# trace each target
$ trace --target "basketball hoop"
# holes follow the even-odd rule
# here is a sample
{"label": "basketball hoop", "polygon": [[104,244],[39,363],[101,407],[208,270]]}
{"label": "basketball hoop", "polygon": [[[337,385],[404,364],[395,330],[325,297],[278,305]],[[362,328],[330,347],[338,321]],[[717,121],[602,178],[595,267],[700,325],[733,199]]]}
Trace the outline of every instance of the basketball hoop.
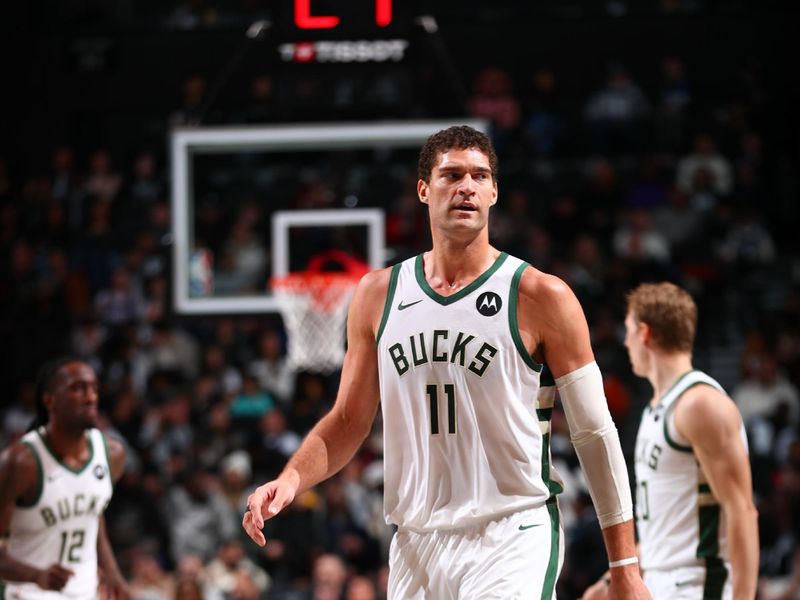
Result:
{"label": "basketball hoop", "polygon": [[[310,261],[308,270],[271,278],[273,293],[278,302],[288,336],[288,357],[290,366],[295,369],[329,373],[341,367],[345,352],[344,344],[346,318],[350,302],[358,281],[370,269],[365,263],[341,251],[333,250],[316,256]],[[322,265],[329,261],[334,261],[345,267],[346,271],[320,271]]]}

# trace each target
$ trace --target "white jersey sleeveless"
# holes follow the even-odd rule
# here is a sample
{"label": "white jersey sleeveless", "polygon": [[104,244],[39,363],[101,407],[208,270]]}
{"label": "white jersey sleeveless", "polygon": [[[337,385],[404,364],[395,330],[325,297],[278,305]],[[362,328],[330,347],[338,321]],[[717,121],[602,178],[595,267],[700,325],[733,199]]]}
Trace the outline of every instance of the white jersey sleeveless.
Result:
{"label": "white jersey sleeveless", "polygon": [[25,434],[21,441],[29,446],[36,457],[38,467],[39,492],[35,501],[30,505],[16,505],[11,521],[7,550],[9,556],[43,570],[57,562],[75,572],[60,593],[45,591],[34,584],[7,583],[5,593],[6,600],[40,600],[60,598],[87,600],[96,598],[98,582],[97,571],[97,542],[99,519],[112,496],[112,484],[106,444],[103,434],[97,429],[87,430],[90,452],[90,456],[85,465],[79,468],[72,468],[60,462],[49,448],[43,427]]}
{"label": "white jersey sleeveless", "polygon": [[[636,488],[637,492],[636,519],[643,569],[672,570],[689,567],[705,568],[705,598],[721,597],[723,586],[730,583],[725,514],[714,495],[691,447],[681,439],[674,426],[674,409],[678,400],[685,391],[696,385],[705,384],[725,393],[719,383],[703,372],[693,370],[682,376],[655,406],[649,405],[645,408],[637,436],[635,456]],[[740,421],[740,435],[747,449],[746,433]]]}
{"label": "white jersey sleeveless", "polygon": [[540,387],[541,368],[526,351],[518,331],[516,310],[519,280],[528,264],[503,252],[488,270],[458,293],[444,298],[425,281],[422,254],[393,266],[383,316],[377,336],[379,374],[385,447],[391,458],[384,462],[384,503],[387,522],[418,532],[458,528],[551,501],[556,521],[555,495],[562,491],[561,481],[550,465],[549,428],[555,390],[550,376],[548,386]]}

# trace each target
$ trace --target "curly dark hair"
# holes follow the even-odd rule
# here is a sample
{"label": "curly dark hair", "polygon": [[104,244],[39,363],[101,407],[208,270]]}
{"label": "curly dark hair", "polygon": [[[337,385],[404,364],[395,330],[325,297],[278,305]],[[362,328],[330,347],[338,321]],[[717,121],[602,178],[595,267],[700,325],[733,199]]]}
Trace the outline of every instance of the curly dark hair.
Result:
{"label": "curly dark hair", "polygon": [[430,136],[420,151],[418,166],[418,178],[429,183],[433,167],[439,155],[451,149],[463,149],[474,148],[482,152],[488,157],[493,179],[497,181],[498,161],[497,156],[490,138],[485,134],[469,126],[459,125],[442,130]]}

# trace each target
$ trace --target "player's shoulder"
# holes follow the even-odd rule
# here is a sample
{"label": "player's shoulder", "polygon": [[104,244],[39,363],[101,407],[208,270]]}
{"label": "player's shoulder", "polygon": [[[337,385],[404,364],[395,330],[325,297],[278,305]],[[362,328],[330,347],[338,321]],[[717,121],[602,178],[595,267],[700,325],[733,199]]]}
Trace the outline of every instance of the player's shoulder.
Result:
{"label": "player's shoulder", "polygon": [[125,444],[116,436],[105,431],[101,431],[108,454],[108,459],[112,474],[112,480],[117,481],[121,476],[124,469],[126,454]]}
{"label": "player's shoulder", "polygon": [[358,292],[370,295],[383,292],[385,294],[388,290],[390,284],[393,267],[384,268],[373,270],[365,274],[360,280],[358,284]]}
{"label": "player's shoulder", "polygon": [[694,385],[685,391],[681,396],[675,408],[676,419],[681,423],[682,428],[692,428],[697,425],[702,429],[718,426],[738,427],[740,420],[739,412],[735,404],[729,396],[715,387],[705,382],[701,382]]}
{"label": "player's shoulder", "polygon": [[383,311],[390,285],[392,267],[370,271],[360,279],[356,288],[350,308],[350,322],[354,323],[366,333],[370,332],[374,333]]}
{"label": "player's shoulder", "polygon": [[523,300],[530,300],[545,308],[550,307],[555,308],[577,300],[568,284],[558,277],[540,270],[532,266],[528,266],[522,273],[519,284],[519,293]]}
{"label": "player's shoulder", "polygon": [[11,486],[15,489],[23,489],[30,483],[35,482],[41,468],[39,459],[30,445],[21,441],[15,441],[0,453],[0,487]]}

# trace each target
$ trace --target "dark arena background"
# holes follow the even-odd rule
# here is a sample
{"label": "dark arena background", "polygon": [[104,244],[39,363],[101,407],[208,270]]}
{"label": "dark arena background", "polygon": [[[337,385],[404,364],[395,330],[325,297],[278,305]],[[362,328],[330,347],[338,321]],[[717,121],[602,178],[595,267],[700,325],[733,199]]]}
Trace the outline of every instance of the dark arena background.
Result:
{"label": "dark arena background", "polygon": [[[760,599],[800,598],[800,81],[797,3],[777,0],[480,0],[475,2],[372,0],[52,0],[0,8],[2,101],[0,124],[0,333],[3,343],[0,445],[7,446],[25,431],[34,414],[33,379],[41,362],[63,353],[77,353],[96,367],[101,379],[102,427],[128,445],[128,466],[106,513],[111,541],[137,600],[183,598],[366,600],[385,597],[390,529],[383,523],[381,423],[346,470],[296,500],[288,511],[267,524],[265,550],[248,541],[239,524],[249,490],[274,476],[314,422],[332,405],[339,373],[292,367],[286,358],[291,335],[275,305],[271,276],[303,270],[314,255],[340,249],[373,266],[389,265],[429,248],[428,224],[415,193],[418,141],[401,137],[426,123],[475,122],[490,134],[500,155],[500,198],[491,221],[492,244],[568,281],[585,308],[611,409],[630,465],[634,435],[651,388],[633,375],[622,342],[626,292],[642,281],[673,280],[690,290],[700,308],[695,364],[720,381],[738,404],[748,429],[761,547]],[[568,483],[561,499],[567,547],[558,598],[574,599],[607,568],[602,539],[563,417],[553,419],[552,458]],[[275,224],[296,213],[323,215],[323,224]],[[385,138],[370,141],[369,130],[389,124]],[[279,135],[297,129],[290,146]],[[326,143],[328,126],[340,137]]]}

